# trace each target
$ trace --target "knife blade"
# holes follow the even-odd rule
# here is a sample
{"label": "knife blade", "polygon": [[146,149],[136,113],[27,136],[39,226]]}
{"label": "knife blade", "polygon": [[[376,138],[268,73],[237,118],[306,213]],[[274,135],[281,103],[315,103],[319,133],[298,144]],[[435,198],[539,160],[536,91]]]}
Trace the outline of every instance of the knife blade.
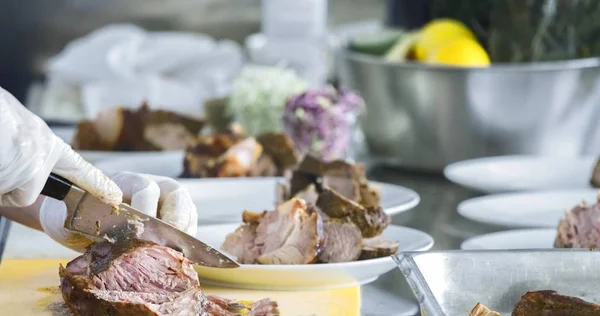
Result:
{"label": "knife blade", "polygon": [[201,241],[179,230],[173,226],[156,218],[147,215],[126,204],[122,204],[117,208],[107,205],[92,195],[70,183],[69,181],[51,173],[42,194],[65,201],[67,208],[67,216],[63,226],[67,229],[81,233],[99,241],[103,239],[112,242],[135,238],[153,242],[182,252],[188,259],[197,264],[209,267],[226,268],[236,268],[240,265],[224,254]]}

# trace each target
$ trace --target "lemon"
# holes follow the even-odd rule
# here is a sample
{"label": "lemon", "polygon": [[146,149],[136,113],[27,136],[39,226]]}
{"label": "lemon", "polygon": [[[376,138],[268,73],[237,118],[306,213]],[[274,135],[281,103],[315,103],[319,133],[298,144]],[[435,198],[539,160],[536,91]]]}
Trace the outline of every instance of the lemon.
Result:
{"label": "lemon", "polygon": [[436,19],[426,24],[421,31],[419,37],[416,42],[414,47],[417,60],[424,61],[431,52],[436,50],[447,42],[456,38],[461,38],[463,37],[475,39],[474,35],[465,25],[458,21],[450,19]]}
{"label": "lemon", "polygon": [[436,51],[429,54],[426,61],[428,63],[434,63],[461,66],[484,67],[490,65],[490,59],[483,47],[476,41],[470,38],[459,38],[448,42]]}

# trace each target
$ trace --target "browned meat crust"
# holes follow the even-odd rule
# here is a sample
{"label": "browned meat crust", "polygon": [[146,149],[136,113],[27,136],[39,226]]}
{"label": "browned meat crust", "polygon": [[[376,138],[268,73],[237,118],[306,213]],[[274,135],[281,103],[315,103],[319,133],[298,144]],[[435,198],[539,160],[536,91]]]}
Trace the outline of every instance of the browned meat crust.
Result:
{"label": "browned meat crust", "polygon": [[600,315],[600,306],[592,303],[587,302],[579,298],[560,295],[557,292],[549,290],[542,290],[544,291],[527,292],[516,305],[512,314],[514,316],[568,316],[572,315],[583,316],[596,316]]}

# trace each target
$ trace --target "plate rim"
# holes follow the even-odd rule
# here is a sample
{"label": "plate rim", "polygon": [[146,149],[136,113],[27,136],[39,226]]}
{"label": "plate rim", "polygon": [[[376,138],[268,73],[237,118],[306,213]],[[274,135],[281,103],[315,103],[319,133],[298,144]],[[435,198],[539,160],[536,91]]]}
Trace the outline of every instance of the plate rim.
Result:
{"label": "plate rim", "polygon": [[[310,270],[317,266],[320,267],[328,267],[325,269],[352,268],[357,268],[366,265],[381,264],[389,261],[393,263],[392,255],[384,257],[364,260],[359,260],[348,262],[335,263],[309,264],[283,265],[271,265],[249,264],[241,264],[239,269],[244,268],[248,269],[258,267],[265,270],[295,271],[300,270]],[[405,252],[411,252],[426,251],[432,248],[435,243],[433,236],[423,231],[409,227],[397,225],[390,225],[388,227],[394,227],[398,229],[403,229],[423,235],[427,240],[427,245],[423,247],[413,250],[402,250],[399,248],[395,255]],[[225,224],[218,224],[198,225],[198,232],[203,228],[210,227],[219,228],[215,226],[221,227],[228,226],[234,226],[239,227],[240,223],[229,223]],[[221,270],[220,268],[202,267],[202,269],[211,269],[209,270],[217,269]]]}
{"label": "plate rim", "polygon": [[[516,234],[521,233],[534,233],[551,232],[556,233],[556,228],[522,228],[518,229],[512,229],[483,234],[471,237],[463,241],[460,246],[460,250],[492,250],[488,248],[481,249],[467,248],[465,249],[465,246],[470,244],[474,241],[482,238]],[[526,248],[529,249],[556,249],[551,247],[549,248]],[[512,249],[502,249],[505,250],[515,250],[517,249]],[[523,247],[518,249],[524,249]]]}
{"label": "plate rim", "polygon": [[[502,223],[490,220],[480,219],[484,217],[477,218],[466,214],[473,214],[467,212],[466,208],[474,204],[482,204],[486,201],[490,201],[490,199],[512,199],[516,197],[524,197],[538,195],[547,195],[567,193],[571,193],[575,194],[586,191],[589,193],[595,192],[596,194],[600,194],[599,189],[587,188],[581,188],[579,189],[563,189],[541,190],[532,190],[509,192],[489,194],[487,195],[470,198],[460,202],[457,206],[457,213],[463,217],[472,221],[480,223],[496,225],[518,229],[529,228],[550,228],[553,226],[534,226],[523,224],[516,224]],[[579,202],[575,201],[572,206],[574,207],[584,198],[582,197]],[[481,211],[478,213],[483,213],[486,211]],[[489,205],[491,203],[485,203]],[[569,210],[567,209],[563,213]]]}
{"label": "plate rim", "polygon": [[454,162],[444,167],[443,173],[445,178],[451,182],[461,186],[467,188],[480,192],[489,193],[520,192],[524,191],[553,190],[541,188],[537,189],[501,188],[496,185],[480,185],[481,181],[469,181],[470,183],[463,181],[465,177],[455,177],[456,172],[455,171],[469,165],[479,165],[495,161],[498,161],[504,163],[507,161],[516,160],[561,160],[585,160],[589,159],[594,160],[600,158],[595,155],[567,156],[531,155],[523,155],[506,155],[483,157],[463,160]]}

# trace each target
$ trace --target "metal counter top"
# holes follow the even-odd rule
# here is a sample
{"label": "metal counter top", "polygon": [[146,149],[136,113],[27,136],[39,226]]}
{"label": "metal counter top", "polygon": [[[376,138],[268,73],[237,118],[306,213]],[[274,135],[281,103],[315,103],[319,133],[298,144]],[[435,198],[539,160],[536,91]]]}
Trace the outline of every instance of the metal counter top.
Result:
{"label": "metal counter top", "polygon": [[[401,185],[415,190],[421,196],[421,202],[416,208],[392,217],[392,224],[407,226],[418,229],[428,233],[435,239],[434,250],[440,250],[459,249],[460,245],[465,239],[478,235],[506,229],[498,226],[492,226],[474,222],[459,215],[456,210],[459,203],[466,199],[481,195],[447,181],[442,174],[426,174],[386,167],[374,167],[369,170],[368,179]],[[418,306],[409,287],[400,271],[395,269],[380,277],[373,283],[363,286],[362,293],[362,305],[361,314],[365,316],[418,315]],[[411,311],[405,314],[406,309]]]}

